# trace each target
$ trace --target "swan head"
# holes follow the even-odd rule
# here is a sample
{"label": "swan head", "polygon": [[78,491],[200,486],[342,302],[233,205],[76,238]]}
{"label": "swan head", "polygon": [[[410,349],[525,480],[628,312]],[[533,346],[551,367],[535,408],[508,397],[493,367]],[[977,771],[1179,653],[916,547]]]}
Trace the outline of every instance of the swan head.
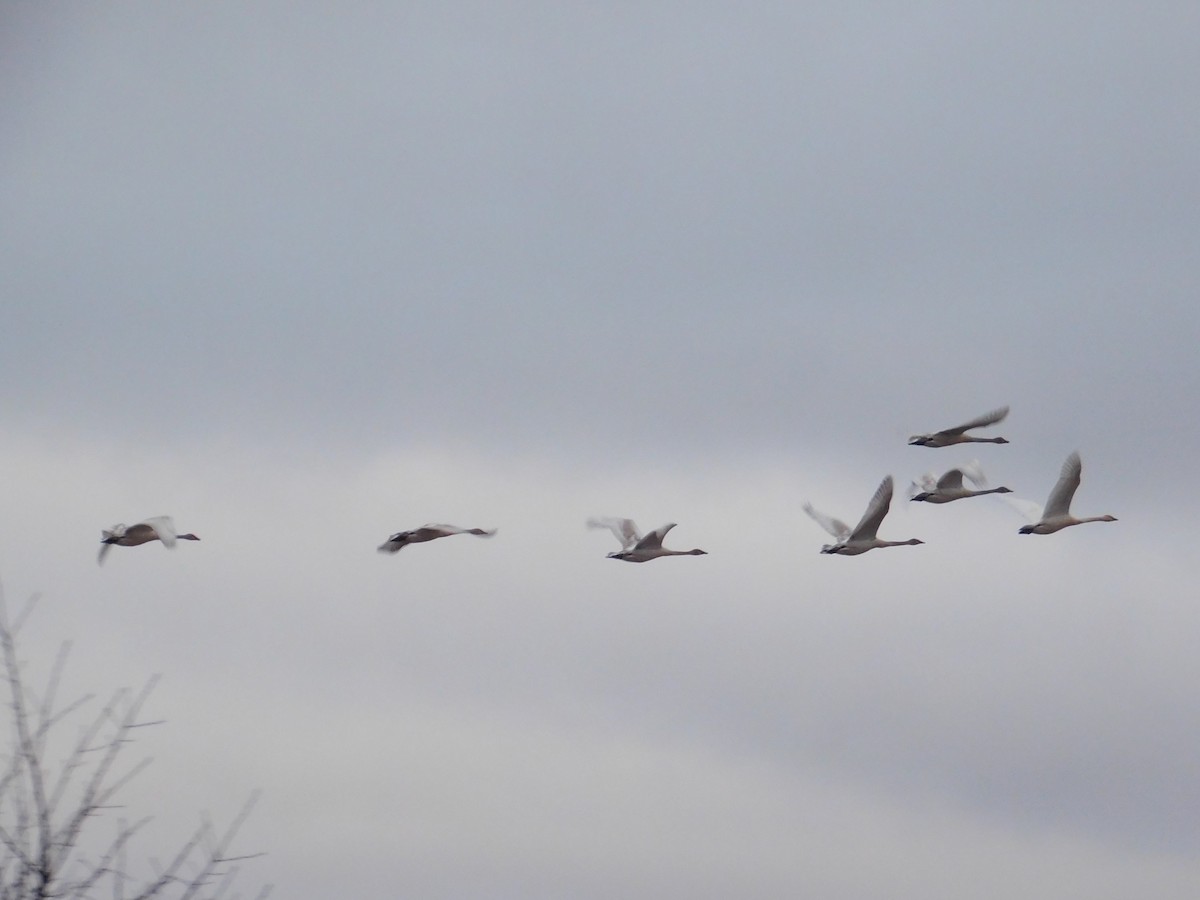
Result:
{"label": "swan head", "polygon": [[1006,487],[1002,486],[995,489],[993,493],[1012,493],[1013,491]]}
{"label": "swan head", "polygon": [[1032,524],[1020,526],[1018,533],[1021,534],[1031,534],[1035,533],[1036,525]]}
{"label": "swan head", "polygon": [[1002,444],[1008,444],[1009,442],[1008,440],[1002,437],[996,437],[991,439],[991,443]]}
{"label": "swan head", "polygon": [[909,438],[908,444],[915,446],[925,446],[929,444],[932,435],[914,435]]}
{"label": "swan head", "polygon": [[707,555],[707,552],[700,549],[693,549],[687,552],[690,555]]}
{"label": "swan head", "polygon": [[910,502],[913,501],[928,501],[932,495],[932,493],[927,491],[923,491],[910,498]]}
{"label": "swan head", "polygon": [[835,544],[833,545],[827,544],[822,546],[820,553],[823,554],[835,554],[839,552],[844,545],[840,544]]}

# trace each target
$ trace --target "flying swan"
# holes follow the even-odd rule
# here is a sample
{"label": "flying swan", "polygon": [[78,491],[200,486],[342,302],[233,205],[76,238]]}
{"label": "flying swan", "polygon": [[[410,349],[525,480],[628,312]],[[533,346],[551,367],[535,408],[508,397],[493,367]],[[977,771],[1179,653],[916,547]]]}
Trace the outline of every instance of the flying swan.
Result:
{"label": "flying swan", "polygon": [[618,559],[631,562],[644,562],[666,556],[707,555],[705,550],[697,549],[683,551],[666,549],[662,546],[662,542],[668,532],[675,527],[676,523],[667,524],[643,536],[639,534],[635,524],[632,520],[621,518],[604,517],[587,519],[588,528],[609,529],[621,543],[621,550],[608,553],[607,558]]}
{"label": "flying swan", "polygon": [[1113,516],[1108,515],[1080,518],[1071,515],[1069,509],[1074,495],[1081,481],[1081,460],[1078,452],[1072,452],[1063,464],[1059,478],[1050,494],[1039,521],[1019,528],[1019,534],[1051,534],[1067,527],[1090,522],[1113,522],[1118,520]]}
{"label": "flying swan", "polygon": [[1004,406],[958,426],[933,433],[913,436],[908,440],[909,445],[933,447],[944,447],[956,444],[969,442],[1005,444],[1009,442],[1004,437],[993,437],[989,438],[966,435],[966,431],[999,423],[1007,416],[1010,407]]}
{"label": "flying swan", "polygon": [[[910,496],[910,500],[942,504],[966,498],[991,494],[1005,494],[1012,493],[1011,489],[1003,486],[984,490],[986,479],[976,461],[966,465],[951,469],[935,480],[930,473],[924,476],[913,486],[919,485],[920,490]],[[980,489],[973,490],[964,486],[963,482],[964,476]]]}
{"label": "flying swan", "polygon": [[490,537],[496,534],[496,529],[488,530],[476,528],[465,529],[443,524],[427,524],[420,528],[395,533],[377,548],[378,552],[394,554],[409,544],[424,542],[459,534],[469,534],[485,537]]}
{"label": "flying swan", "polygon": [[842,521],[819,512],[806,502],[803,506],[804,511],[837,539],[837,544],[823,546],[820,552],[825,554],[858,555],[876,548],[924,544],[921,540],[914,538],[902,541],[888,541],[877,538],[877,531],[890,506],[893,493],[893,478],[889,475],[881,482],[857,526],[852,530]]}
{"label": "flying swan", "polygon": [[193,534],[177,534],[173,521],[168,515],[149,518],[139,523],[129,526],[118,524],[107,530],[102,530],[102,538],[97,562],[102,565],[109,550],[113,545],[126,546],[136,546],[157,540],[169,548],[173,548],[178,540],[200,541],[200,538]]}

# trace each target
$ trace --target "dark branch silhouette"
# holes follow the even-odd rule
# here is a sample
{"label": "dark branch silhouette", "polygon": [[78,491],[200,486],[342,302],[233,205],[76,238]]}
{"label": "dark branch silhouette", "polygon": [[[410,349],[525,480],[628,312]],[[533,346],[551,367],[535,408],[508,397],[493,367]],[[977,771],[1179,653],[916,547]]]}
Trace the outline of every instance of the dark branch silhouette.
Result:
{"label": "dark branch silhouette", "polygon": [[[122,773],[117,770],[135,729],[161,724],[163,720],[142,721],[141,712],[159,679],[152,677],[138,693],[118,689],[94,717],[87,720],[63,762],[53,766],[47,750],[51,733],[64,722],[78,717],[95,698],[91,694],[59,707],[57,697],[71,644],[64,642],[56,657],[40,698],[24,680],[16,639],[37,600],[36,595],[10,625],[4,597],[0,590],[0,663],[9,694],[13,745],[0,762],[0,900],[41,900],[51,898],[86,900],[102,893],[117,900],[190,900],[203,894],[204,900],[236,900],[230,892],[239,873],[237,864],[264,854],[233,854],[233,842],[256,802],[258,793],[252,794],[226,830],[218,834],[206,817],[168,862],[149,877],[132,872],[128,862],[132,840],[152,820],[148,817],[131,822],[118,818],[115,835],[91,857],[83,850],[84,838],[93,845],[106,812],[119,808],[116,797],[151,761],[144,758]],[[271,889],[268,884],[255,897],[265,900]]]}

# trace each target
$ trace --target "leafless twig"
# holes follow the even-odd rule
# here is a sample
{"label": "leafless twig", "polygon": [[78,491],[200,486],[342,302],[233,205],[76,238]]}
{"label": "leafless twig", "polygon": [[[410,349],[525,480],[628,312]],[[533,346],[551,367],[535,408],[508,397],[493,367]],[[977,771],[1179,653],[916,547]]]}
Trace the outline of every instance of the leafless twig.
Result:
{"label": "leafless twig", "polygon": [[[25,682],[15,636],[27,620],[37,598],[30,602],[11,625],[0,590],[0,666],[9,694],[9,715],[12,725],[12,748],[0,758],[0,900],[48,900],[54,898],[90,900],[107,887],[114,900],[195,900],[203,890],[206,900],[217,900],[227,894],[239,871],[235,864],[263,854],[232,854],[232,844],[259,796],[254,792],[225,831],[217,836],[206,817],[162,869],[148,879],[128,871],[127,862],[132,840],[150,821],[149,817],[132,822],[118,820],[115,834],[94,859],[83,856],[84,837],[95,833],[95,826],[120,792],[151,763],[145,758],[121,773],[117,768],[134,730],[163,722],[142,720],[141,712],[158,680],[151,677],[137,694],[120,689],[82,729],[62,764],[53,766],[48,758],[51,733],[65,721],[81,712],[93,698],[88,696],[59,707],[58,695],[71,645],[63,644],[52,664],[44,692],[37,698]],[[266,900],[270,886],[259,891],[259,900]]]}

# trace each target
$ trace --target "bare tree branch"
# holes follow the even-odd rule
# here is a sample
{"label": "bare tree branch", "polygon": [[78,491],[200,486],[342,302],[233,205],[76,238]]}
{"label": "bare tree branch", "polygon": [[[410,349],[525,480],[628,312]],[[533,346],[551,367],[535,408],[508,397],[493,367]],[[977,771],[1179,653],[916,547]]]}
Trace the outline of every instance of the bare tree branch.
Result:
{"label": "bare tree branch", "polygon": [[[227,896],[239,873],[237,864],[264,854],[233,854],[232,844],[259,797],[253,793],[225,831],[218,836],[206,817],[163,868],[149,878],[132,873],[127,863],[133,839],[152,820],[118,821],[115,835],[90,859],[84,855],[85,835],[95,833],[90,824],[114,807],[115,797],[152,762],[146,757],[120,774],[121,752],[133,742],[132,731],[160,723],[164,720],[142,721],[142,711],[159,678],[153,675],[136,695],[120,689],[80,731],[60,765],[49,761],[52,733],[94,699],[91,695],[60,706],[58,699],[71,644],[60,646],[40,698],[25,684],[15,636],[38,600],[33,597],[13,624],[9,623],[4,597],[0,589],[0,678],[8,687],[13,746],[0,760],[0,900],[49,900],[54,897],[93,900],[101,889],[110,888],[113,900],[200,900],[219,900]],[[268,884],[257,893],[258,900],[265,900],[272,890]]]}

